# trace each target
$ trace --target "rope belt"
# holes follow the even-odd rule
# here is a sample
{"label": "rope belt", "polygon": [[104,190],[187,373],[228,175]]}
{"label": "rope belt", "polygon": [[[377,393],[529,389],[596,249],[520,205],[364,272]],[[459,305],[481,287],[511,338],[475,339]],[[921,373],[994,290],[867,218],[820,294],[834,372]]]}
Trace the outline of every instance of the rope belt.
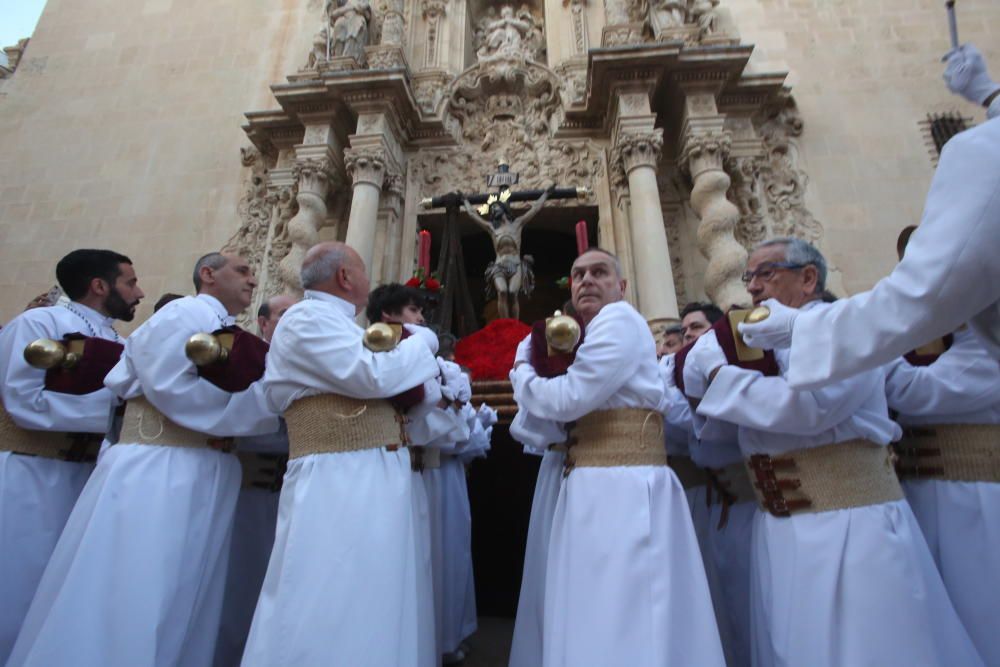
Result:
{"label": "rope belt", "polygon": [[729,508],[734,505],[746,502],[756,502],[756,498],[753,485],[747,472],[747,467],[742,461],[720,468],[705,469],[708,479],[706,494],[706,504],[710,506],[718,501],[722,507],[717,527],[720,531],[728,523]]}
{"label": "rope belt", "polygon": [[385,399],[361,400],[334,394],[322,394],[297,400],[284,413],[288,429],[290,447],[289,460],[312,454],[351,452],[384,447],[392,452],[406,442],[404,418]]}
{"label": "rope belt", "polygon": [[622,408],[618,409],[595,411],[578,420],[571,428],[565,465],[565,475],[576,467],[661,466],[667,466],[667,457],[663,441],[663,417],[658,411],[646,409]]}
{"label": "rope belt", "polygon": [[127,402],[118,443],[122,445],[155,445],[188,448],[208,448],[229,452],[234,449],[234,437],[217,437],[191,430],[177,424],[169,419],[144,397],[140,396]]}
{"label": "rope belt", "polygon": [[242,489],[260,489],[279,493],[282,487],[284,473],[287,466],[288,456],[284,454],[261,452],[247,452],[241,451],[236,453],[240,461],[242,469]]}
{"label": "rope belt", "polygon": [[74,462],[95,462],[103,438],[102,434],[82,433],[70,433],[54,431],[24,429],[17,425],[7,411],[0,405],[0,451],[7,451],[18,454]]}
{"label": "rope belt", "polygon": [[680,482],[683,488],[687,490],[701,486],[705,486],[709,480],[708,476],[705,470],[695,464],[689,456],[672,455],[668,455],[668,464]]}
{"label": "rope belt", "polygon": [[1000,424],[945,424],[905,428],[902,441],[893,445],[898,457],[896,469],[900,479],[935,479],[949,481],[980,482],[1000,482]]}
{"label": "rope belt", "polygon": [[873,505],[903,499],[903,493],[891,461],[889,448],[859,439],[798,450],[780,456],[754,455],[745,461],[758,503],[763,510],[780,517]]}

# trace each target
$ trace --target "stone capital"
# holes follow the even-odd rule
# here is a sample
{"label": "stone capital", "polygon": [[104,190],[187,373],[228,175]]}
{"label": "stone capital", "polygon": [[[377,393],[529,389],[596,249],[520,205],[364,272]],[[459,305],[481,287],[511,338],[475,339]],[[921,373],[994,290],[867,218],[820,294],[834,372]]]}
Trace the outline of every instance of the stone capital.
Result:
{"label": "stone capital", "polygon": [[702,134],[690,134],[684,140],[679,160],[683,168],[689,170],[693,179],[697,179],[700,174],[710,170],[722,170],[732,145],[732,138],[729,132],[724,131]]}
{"label": "stone capital", "polygon": [[381,189],[385,183],[387,173],[388,157],[384,148],[367,146],[362,148],[349,148],[344,151],[345,157],[345,166],[355,186],[361,183],[367,183]]}
{"label": "stone capital", "polygon": [[632,132],[620,134],[614,148],[615,153],[626,175],[638,167],[649,167],[655,170],[659,162],[662,150],[663,139],[661,129],[654,129],[642,132]]}
{"label": "stone capital", "polygon": [[293,173],[295,180],[298,184],[298,190],[299,194],[310,193],[315,194],[321,198],[325,198],[331,183],[334,179],[333,165],[331,159],[310,157],[297,159],[293,168]]}

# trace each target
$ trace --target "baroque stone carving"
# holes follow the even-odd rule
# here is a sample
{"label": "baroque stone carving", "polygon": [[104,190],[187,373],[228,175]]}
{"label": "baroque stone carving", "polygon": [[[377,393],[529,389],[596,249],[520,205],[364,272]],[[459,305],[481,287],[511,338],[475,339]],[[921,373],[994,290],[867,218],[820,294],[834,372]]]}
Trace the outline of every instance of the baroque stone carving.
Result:
{"label": "baroque stone carving", "polygon": [[648,7],[648,20],[655,40],[661,40],[667,38],[671,30],[683,27],[687,19],[687,2],[683,0],[650,0]]}
{"label": "baroque stone carving", "polygon": [[265,298],[292,289],[292,285],[286,284],[279,269],[281,261],[287,256],[291,246],[288,225],[291,219],[298,213],[297,188],[288,186],[277,189],[269,195],[269,201],[273,202],[274,210],[274,227],[267,256],[267,272],[268,280],[264,288]]}
{"label": "baroque stone carving", "polygon": [[379,0],[376,6],[375,16],[377,17],[379,39],[378,43],[382,45],[388,45],[403,46],[405,38],[405,21],[403,15],[403,0]]}
{"label": "baroque stone carving", "polygon": [[379,70],[405,68],[406,64],[405,57],[402,50],[399,46],[391,45],[379,45],[365,48],[365,53],[366,61],[369,69]]}
{"label": "baroque stone carving", "polygon": [[260,275],[270,229],[273,204],[268,198],[267,183],[269,165],[266,157],[253,147],[241,147],[241,164],[251,170],[244,182],[244,191],[237,206],[240,226],[236,233],[222,246],[224,251],[237,253],[246,259],[255,273]]}
{"label": "baroque stone carving", "polygon": [[500,60],[519,62],[527,60],[539,61],[544,48],[543,20],[533,16],[527,5],[522,5],[516,14],[512,5],[503,5],[500,9],[499,16],[491,6],[484,17],[479,21],[475,34],[475,44],[478,61],[482,63]]}
{"label": "baroque stone carving", "polygon": [[623,173],[627,176],[629,172],[638,167],[645,166],[655,169],[660,159],[663,144],[662,129],[645,132],[624,133],[619,136],[613,151],[612,158],[615,163],[620,163]]}
{"label": "baroque stone carving", "polygon": [[328,19],[328,23],[331,36],[330,43],[330,55],[334,57],[345,57],[352,58],[360,63],[364,63],[364,48],[369,42],[369,24],[372,18],[372,12],[368,0],[326,0],[325,12]]}
{"label": "baroque stone carving", "polygon": [[367,183],[375,186],[381,189],[385,183],[387,167],[387,158],[383,149],[372,147],[365,147],[361,148],[351,148],[345,149],[344,154],[345,167],[354,184]]}
{"label": "baroque stone carving", "polygon": [[615,47],[632,45],[644,42],[644,30],[645,24],[641,22],[628,23],[604,26],[602,34],[602,47]]}
{"label": "baroque stone carving", "polygon": [[700,220],[697,232],[699,249],[708,261],[704,279],[706,294],[724,309],[746,300],[745,291],[739,280],[747,257],[746,249],[734,237],[740,218],[740,211],[726,196],[732,180],[722,167],[731,145],[731,138],[728,132],[714,132],[700,135],[691,135],[685,138],[680,157],[681,163],[691,174],[693,181],[690,203]]}
{"label": "baroque stone carving", "polygon": [[429,115],[437,114],[445,95],[451,77],[444,73],[422,73],[415,76],[413,82],[413,90],[414,96],[422,112]]}
{"label": "baroque stone carving", "polygon": [[324,223],[327,215],[326,199],[332,180],[332,166],[327,159],[310,159],[297,160],[294,171],[298,187],[296,196],[298,211],[288,224],[289,250],[279,266],[280,279],[293,291],[301,292],[300,270],[306,251],[319,240],[318,231]]}

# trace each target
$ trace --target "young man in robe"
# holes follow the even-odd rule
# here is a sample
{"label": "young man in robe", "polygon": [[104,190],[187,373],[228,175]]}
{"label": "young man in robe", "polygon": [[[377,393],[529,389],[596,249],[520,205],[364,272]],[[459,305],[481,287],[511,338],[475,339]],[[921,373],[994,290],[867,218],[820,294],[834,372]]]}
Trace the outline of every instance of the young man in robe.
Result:
{"label": "young man in robe", "polygon": [[565,375],[548,378],[539,376],[530,362],[518,358],[510,375],[519,409],[539,419],[570,424],[565,473],[553,516],[546,571],[542,649],[545,667],[582,667],[617,664],[666,665],[676,664],[723,665],[724,660],[699,549],[681,485],[667,466],[661,410],[664,390],[656,359],[654,339],[643,317],[624,300],[625,281],[615,256],[596,248],[579,255],[571,270],[572,303],[584,324],[584,339]]}
{"label": "young man in robe", "polygon": [[[839,665],[976,666],[983,664],[956,614],[894,472],[886,446],[901,435],[899,427],[888,418],[883,369],[874,369],[812,391],[793,390],[785,379],[795,361],[785,350],[775,351],[779,375],[770,376],[729,363],[723,351],[706,335],[690,351],[685,369],[685,391],[699,400],[697,414],[707,419],[732,423],[739,427],[739,445],[753,481],[759,506],[753,521],[751,601],[753,664],[834,667]],[[826,260],[812,245],[800,239],[782,238],[763,242],[750,254],[743,280],[755,305],[770,298],[790,308],[806,311],[834,307],[821,301],[826,275]],[[885,624],[906,629],[906,641],[885,630]]]}
{"label": "young man in robe", "polygon": [[[219,637],[216,645],[214,663],[216,667],[239,666],[273,545],[278,513],[278,499],[288,455],[287,430],[283,422],[276,433],[239,438],[237,442],[237,453],[242,469],[241,487],[234,514],[233,529]],[[276,294],[260,305],[258,310],[257,323],[263,340],[269,344],[280,317],[300,299],[288,294]]]}
{"label": "young man in robe", "polygon": [[248,262],[237,255],[210,253],[195,263],[194,281],[197,294],[170,302],[128,337],[120,362],[108,373],[104,383],[113,394],[127,401],[120,436],[102,455],[69,519],[41,581],[8,664],[15,665],[211,665],[218,631],[227,566],[233,513],[240,486],[240,464],[231,450],[232,437],[278,431],[278,419],[266,404],[259,382],[233,394],[203,377],[185,353],[186,342],[193,334],[211,332],[232,324],[236,315],[248,306],[257,283]]}
{"label": "young man in robe", "polygon": [[374,352],[364,346],[364,331],[354,320],[368,302],[369,280],[362,258],[346,244],[325,242],[315,246],[306,253],[301,274],[305,298],[286,312],[274,333],[263,383],[270,403],[285,416],[289,434],[289,462],[281,493],[275,543],[241,664],[266,667],[278,664],[327,665],[392,665],[400,667],[431,667],[438,662],[433,640],[433,611],[429,559],[417,511],[419,487],[415,481],[401,419],[388,399],[438,377],[437,337],[425,327],[404,325],[411,334],[391,350]]}
{"label": "young man in robe", "polygon": [[[13,319],[0,334],[0,395],[3,405],[0,415],[0,568],[0,655],[0,664],[6,662],[45,567],[75,503],[93,469],[97,449],[107,429],[117,398],[103,386],[83,394],[57,392],[46,387],[46,371],[29,366],[24,357],[25,346],[40,338],[62,341],[67,334],[77,334],[117,342],[122,340],[113,327],[114,320],[132,321],[137,304],[144,297],[129,258],[109,250],[81,249],[69,253],[56,266],[57,281],[70,300],[67,304],[33,308]],[[90,440],[78,456],[72,451],[73,438]]]}

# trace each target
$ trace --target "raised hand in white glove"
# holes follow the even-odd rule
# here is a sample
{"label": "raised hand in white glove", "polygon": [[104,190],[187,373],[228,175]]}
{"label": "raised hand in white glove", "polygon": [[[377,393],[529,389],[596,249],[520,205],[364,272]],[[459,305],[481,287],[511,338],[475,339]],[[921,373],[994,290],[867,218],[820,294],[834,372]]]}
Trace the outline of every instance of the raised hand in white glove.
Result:
{"label": "raised hand in white glove", "polygon": [[770,311],[768,318],[758,323],[739,323],[738,328],[744,341],[748,346],[761,349],[783,349],[791,346],[794,321],[800,312],[796,309],[787,307],[772,298],[764,301],[761,305],[766,306]]}
{"label": "raised hand in white glove", "polygon": [[959,47],[948,52],[945,56],[947,64],[943,77],[950,91],[978,105],[982,105],[992,94],[1000,90],[1000,85],[990,78],[984,58],[978,49],[973,44],[964,44]]}
{"label": "raised hand in white glove", "polygon": [[700,398],[704,396],[710,382],[712,371],[728,364],[725,354],[714,335],[702,335],[687,354],[684,365],[685,395],[694,398]]}
{"label": "raised hand in white glove", "polygon": [[413,324],[404,324],[405,329],[414,337],[418,338],[425,343],[432,353],[436,355],[439,345],[437,336],[430,328]]}

